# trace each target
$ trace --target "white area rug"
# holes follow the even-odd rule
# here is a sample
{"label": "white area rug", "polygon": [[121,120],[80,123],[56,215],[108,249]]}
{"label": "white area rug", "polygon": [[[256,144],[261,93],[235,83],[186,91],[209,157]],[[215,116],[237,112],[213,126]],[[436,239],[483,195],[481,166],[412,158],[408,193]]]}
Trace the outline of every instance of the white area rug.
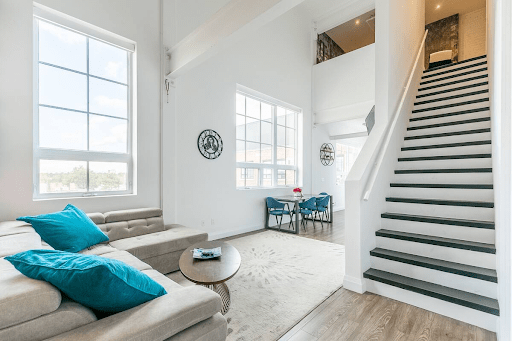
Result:
{"label": "white area rug", "polygon": [[[344,274],[345,251],[344,246],[272,231],[267,231],[228,241],[239,250],[242,260],[241,268],[235,277],[226,282],[231,292],[231,307],[226,316],[228,320],[228,341],[269,340],[277,340],[332,293],[341,287]],[[167,275],[172,279],[182,285],[192,285],[179,271]]]}

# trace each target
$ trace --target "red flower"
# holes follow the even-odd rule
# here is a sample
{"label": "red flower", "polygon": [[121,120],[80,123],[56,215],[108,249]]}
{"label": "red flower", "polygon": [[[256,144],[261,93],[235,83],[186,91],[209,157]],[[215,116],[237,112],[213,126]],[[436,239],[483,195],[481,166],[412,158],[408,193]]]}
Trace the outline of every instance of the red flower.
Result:
{"label": "red flower", "polygon": [[296,188],[292,190],[294,191],[292,192],[298,193],[302,192],[302,189],[300,188]]}

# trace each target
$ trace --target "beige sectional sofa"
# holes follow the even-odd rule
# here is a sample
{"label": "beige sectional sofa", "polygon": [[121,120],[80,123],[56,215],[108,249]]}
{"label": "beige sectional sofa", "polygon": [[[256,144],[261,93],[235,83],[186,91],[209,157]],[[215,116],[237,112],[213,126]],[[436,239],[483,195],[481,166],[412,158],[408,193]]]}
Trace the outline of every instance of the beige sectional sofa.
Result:
{"label": "beige sectional sofa", "polygon": [[110,242],[95,245],[80,252],[86,254],[93,254],[122,261],[145,273],[163,286],[168,294],[131,309],[99,319],[90,309],[68,299],[49,283],[31,279],[21,274],[3,257],[31,249],[50,248],[28,223],[14,221],[0,222],[0,312],[0,340],[131,340],[214,341],[226,339],[227,327],[226,319],[220,314],[221,304],[220,296],[208,289],[200,286],[183,287],[169,279],[163,274],[177,270],[180,254],[190,245],[208,238],[206,233],[179,225],[164,225],[161,209],[137,209],[89,214],[90,218],[109,236]]}

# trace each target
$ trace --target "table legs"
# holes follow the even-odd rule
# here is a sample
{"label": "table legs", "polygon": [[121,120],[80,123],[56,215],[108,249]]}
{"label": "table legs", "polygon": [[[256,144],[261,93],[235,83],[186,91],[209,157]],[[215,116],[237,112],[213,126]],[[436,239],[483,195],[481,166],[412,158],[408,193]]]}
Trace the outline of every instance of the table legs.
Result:
{"label": "table legs", "polygon": [[201,285],[205,287],[206,287],[220,295],[222,302],[221,314],[224,315],[229,311],[231,301],[230,296],[230,292],[228,286],[224,283],[219,283],[221,284],[209,285]]}

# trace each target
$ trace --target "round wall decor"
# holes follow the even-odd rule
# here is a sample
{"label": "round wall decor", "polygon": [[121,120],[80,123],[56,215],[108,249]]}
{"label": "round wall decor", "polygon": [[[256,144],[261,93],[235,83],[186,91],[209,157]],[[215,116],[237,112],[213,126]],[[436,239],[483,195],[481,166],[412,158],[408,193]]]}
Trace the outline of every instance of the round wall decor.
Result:
{"label": "round wall decor", "polygon": [[205,158],[210,159],[214,159],[218,158],[221,154],[223,150],[223,144],[222,139],[218,133],[210,129],[206,129],[199,135],[197,143],[198,143],[198,147],[199,151]]}
{"label": "round wall decor", "polygon": [[325,166],[329,166],[333,164],[335,159],[335,151],[333,145],[330,143],[325,143],[321,146],[320,151],[320,157],[321,163]]}

